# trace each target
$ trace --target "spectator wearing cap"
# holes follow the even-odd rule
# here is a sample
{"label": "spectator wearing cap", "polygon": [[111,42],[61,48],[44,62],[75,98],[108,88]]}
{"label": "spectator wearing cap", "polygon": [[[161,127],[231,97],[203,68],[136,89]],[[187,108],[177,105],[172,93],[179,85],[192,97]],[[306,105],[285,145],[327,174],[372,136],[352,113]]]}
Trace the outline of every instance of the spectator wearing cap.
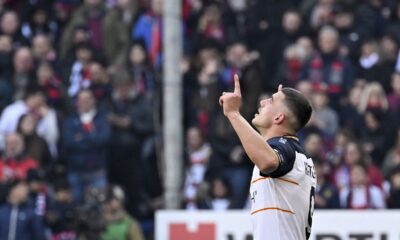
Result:
{"label": "spectator wearing cap", "polygon": [[111,134],[111,130],[105,114],[97,108],[95,97],[90,90],[82,90],[77,94],[76,111],[65,119],[62,130],[64,158],[68,169],[68,178],[72,188],[74,200],[78,202],[82,201],[85,192],[88,187],[92,187],[100,189],[106,188],[107,180],[106,176],[107,156],[107,148]]}
{"label": "spectator wearing cap", "polygon": [[26,182],[18,180],[12,182],[9,187],[9,191],[7,197],[7,202],[0,207],[0,239],[19,240],[19,239],[34,240],[41,240],[45,239],[45,233],[43,221],[35,212],[33,208],[27,203],[29,190]]}

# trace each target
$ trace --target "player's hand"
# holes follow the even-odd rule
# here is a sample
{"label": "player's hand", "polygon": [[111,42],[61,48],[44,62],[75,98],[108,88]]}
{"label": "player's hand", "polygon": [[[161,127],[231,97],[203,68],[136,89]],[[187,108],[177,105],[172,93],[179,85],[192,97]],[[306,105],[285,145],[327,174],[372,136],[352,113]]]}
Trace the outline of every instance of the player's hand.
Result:
{"label": "player's hand", "polygon": [[237,74],[234,75],[235,87],[233,92],[223,92],[222,95],[219,100],[219,104],[223,107],[223,111],[225,116],[229,117],[229,115],[239,113],[239,110],[241,106],[242,100],[240,85],[239,78]]}

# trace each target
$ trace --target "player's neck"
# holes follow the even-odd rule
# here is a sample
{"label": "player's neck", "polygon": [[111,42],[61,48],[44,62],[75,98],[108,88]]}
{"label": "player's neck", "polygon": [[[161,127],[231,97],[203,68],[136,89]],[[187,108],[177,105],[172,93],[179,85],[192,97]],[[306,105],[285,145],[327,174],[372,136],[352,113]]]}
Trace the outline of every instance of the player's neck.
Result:
{"label": "player's neck", "polygon": [[296,135],[290,131],[289,131],[284,128],[271,127],[267,129],[259,129],[259,131],[263,138],[266,140],[276,137],[287,136]]}

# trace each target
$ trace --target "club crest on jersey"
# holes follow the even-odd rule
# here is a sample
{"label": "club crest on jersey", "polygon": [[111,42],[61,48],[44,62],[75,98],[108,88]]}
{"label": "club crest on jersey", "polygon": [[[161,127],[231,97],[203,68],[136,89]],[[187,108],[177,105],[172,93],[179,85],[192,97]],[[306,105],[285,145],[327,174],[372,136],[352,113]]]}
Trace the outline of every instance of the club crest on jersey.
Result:
{"label": "club crest on jersey", "polygon": [[279,140],[280,143],[285,144],[287,143],[287,140],[285,138],[281,137]]}

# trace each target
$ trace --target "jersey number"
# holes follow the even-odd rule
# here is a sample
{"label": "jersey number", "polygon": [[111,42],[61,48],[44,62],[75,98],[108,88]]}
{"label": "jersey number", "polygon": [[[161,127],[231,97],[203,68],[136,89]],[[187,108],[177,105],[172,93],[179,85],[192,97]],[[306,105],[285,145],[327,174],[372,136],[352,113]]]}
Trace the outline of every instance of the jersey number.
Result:
{"label": "jersey number", "polygon": [[311,232],[312,220],[314,209],[314,204],[315,188],[313,187],[311,187],[310,196],[310,204],[308,216],[308,226],[306,228],[306,239],[309,239]]}

